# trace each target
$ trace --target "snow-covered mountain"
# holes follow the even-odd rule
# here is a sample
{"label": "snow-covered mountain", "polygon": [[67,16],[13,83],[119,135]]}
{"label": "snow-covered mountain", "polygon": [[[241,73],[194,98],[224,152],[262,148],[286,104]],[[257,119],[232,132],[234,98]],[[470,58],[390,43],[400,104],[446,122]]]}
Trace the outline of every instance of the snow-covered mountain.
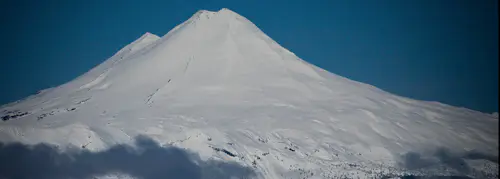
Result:
{"label": "snow-covered mountain", "polygon": [[375,178],[385,176],[422,175],[455,175],[474,177],[498,177],[498,118],[492,115],[438,103],[415,100],[394,95],[372,86],[354,81],[331,73],[304,61],[274,41],[247,19],[228,9],[222,9],[218,12],[200,11],[162,37],[147,33],[122,49],[106,61],[79,77],[63,85],[42,91],[23,100],[2,106],[0,110],[0,141],[7,143],[18,142],[31,145],[45,143],[60,146],[79,146],[92,151],[101,151],[114,145],[132,143],[135,136],[144,135],[163,145],[171,145],[198,153],[202,160],[218,160],[250,167],[257,173],[255,178],[321,178],[348,177]]}

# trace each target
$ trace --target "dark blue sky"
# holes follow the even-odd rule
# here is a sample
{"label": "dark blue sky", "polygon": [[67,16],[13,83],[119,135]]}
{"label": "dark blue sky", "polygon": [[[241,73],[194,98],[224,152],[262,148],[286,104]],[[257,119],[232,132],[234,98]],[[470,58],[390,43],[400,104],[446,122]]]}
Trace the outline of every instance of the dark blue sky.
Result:
{"label": "dark blue sky", "polygon": [[163,35],[200,9],[215,10],[226,7],[248,18],[273,39],[305,60],[336,74],[376,86],[392,93],[417,99],[441,102],[487,112],[498,111],[498,0],[348,0],[273,0],[258,0],[239,2],[228,0],[205,0],[201,1],[167,0],[158,1],[116,0],[57,1],[53,0],[0,0],[1,46],[0,103],[5,103],[25,97],[42,89],[59,85],[76,77],[102,62],[124,46],[147,32]]}

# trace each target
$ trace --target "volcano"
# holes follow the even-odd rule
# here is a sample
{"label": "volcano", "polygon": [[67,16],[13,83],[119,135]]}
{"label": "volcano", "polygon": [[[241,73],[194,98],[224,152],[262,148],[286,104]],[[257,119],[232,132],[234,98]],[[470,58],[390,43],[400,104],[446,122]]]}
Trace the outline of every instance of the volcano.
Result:
{"label": "volcano", "polygon": [[32,145],[43,143],[62,147],[77,146],[89,151],[101,151],[116,145],[133,143],[134,137],[144,135],[161,144],[179,147],[197,153],[202,160],[215,160],[234,163],[251,168],[256,174],[253,178],[323,178],[346,177],[376,178],[386,176],[441,176],[498,177],[498,117],[488,114],[435,102],[421,101],[394,95],[370,85],[354,81],[329,72],[303,60],[271,39],[247,18],[225,8],[215,12],[200,10],[190,18],[161,37],[148,33],[126,46],[101,64],[73,80],[59,86],[41,91],[22,100],[4,105],[0,109],[0,141],[6,144],[17,143]]}

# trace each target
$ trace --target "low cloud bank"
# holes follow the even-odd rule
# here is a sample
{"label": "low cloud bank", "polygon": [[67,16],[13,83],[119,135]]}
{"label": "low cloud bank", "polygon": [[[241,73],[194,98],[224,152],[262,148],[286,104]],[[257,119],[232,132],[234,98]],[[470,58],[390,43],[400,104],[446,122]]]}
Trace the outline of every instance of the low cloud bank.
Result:
{"label": "low cloud bank", "polygon": [[214,178],[221,179],[234,177],[239,178],[248,178],[255,176],[255,172],[250,168],[234,163],[227,163],[213,160],[203,161],[197,155],[176,147],[163,147],[150,138],[144,136],[140,136],[135,139],[135,143],[134,147],[123,144],[113,146],[104,151],[97,152],[93,152],[83,149],[77,149],[61,152],[55,146],[47,144],[39,144],[32,146],[19,143],[0,144],[0,179],[6,178],[11,179],[29,179],[33,178],[42,179],[65,179],[69,178],[78,179],[85,179],[103,175],[116,173],[125,174],[138,178],[147,179],[175,179],[179,178],[188,179],[205,179]]}
{"label": "low cloud bank", "polygon": [[401,156],[401,166],[410,170],[413,170],[425,168],[429,168],[441,166],[445,166],[454,169],[462,174],[466,175],[474,173],[476,174],[480,174],[486,177],[498,177],[498,173],[496,176],[490,176],[490,173],[496,173],[493,168],[488,172],[483,174],[479,171],[474,171],[474,168],[473,168],[467,164],[466,160],[487,160],[494,163],[498,164],[498,156],[493,156],[475,151],[471,151],[464,153],[455,153],[445,148],[438,148],[430,153],[423,154],[416,152],[409,152]]}

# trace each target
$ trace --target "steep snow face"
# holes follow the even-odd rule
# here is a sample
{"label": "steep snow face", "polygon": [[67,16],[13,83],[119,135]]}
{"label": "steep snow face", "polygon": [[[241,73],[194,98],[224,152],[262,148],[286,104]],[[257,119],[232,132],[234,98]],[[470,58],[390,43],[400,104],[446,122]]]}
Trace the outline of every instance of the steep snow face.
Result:
{"label": "steep snow face", "polygon": [[16,141],[31,144],[43,142],[65,146],[72,145],[83,146],[91,150],[102,150],[115,144],[130,142],[133,137],[141,134],[149,136],[161,143],[184,147],[199,153],[202,158],[229,160],[253,167],[264,178],[297,178],[312,177],[325,178],[339,176],[372,178],[379,176],[392,176],[408,174],[423,175],[461,175],[484,177],[498,172],[497,161],[491,159],[498,156],[498,118],[491,115],[438,103],[419,101],[393,95],[369,85],[353,81],[331,73],[306,62],[275,42],[247,19],[228,9],[223,9],[217,12],[200,11],[162,37],[147,33],[122,49],[103,63],[74,80],[55,88],[48,89],[20,101],[2,106],[0,112],[5,121],[0,123],[0,141],[9,142]]}

